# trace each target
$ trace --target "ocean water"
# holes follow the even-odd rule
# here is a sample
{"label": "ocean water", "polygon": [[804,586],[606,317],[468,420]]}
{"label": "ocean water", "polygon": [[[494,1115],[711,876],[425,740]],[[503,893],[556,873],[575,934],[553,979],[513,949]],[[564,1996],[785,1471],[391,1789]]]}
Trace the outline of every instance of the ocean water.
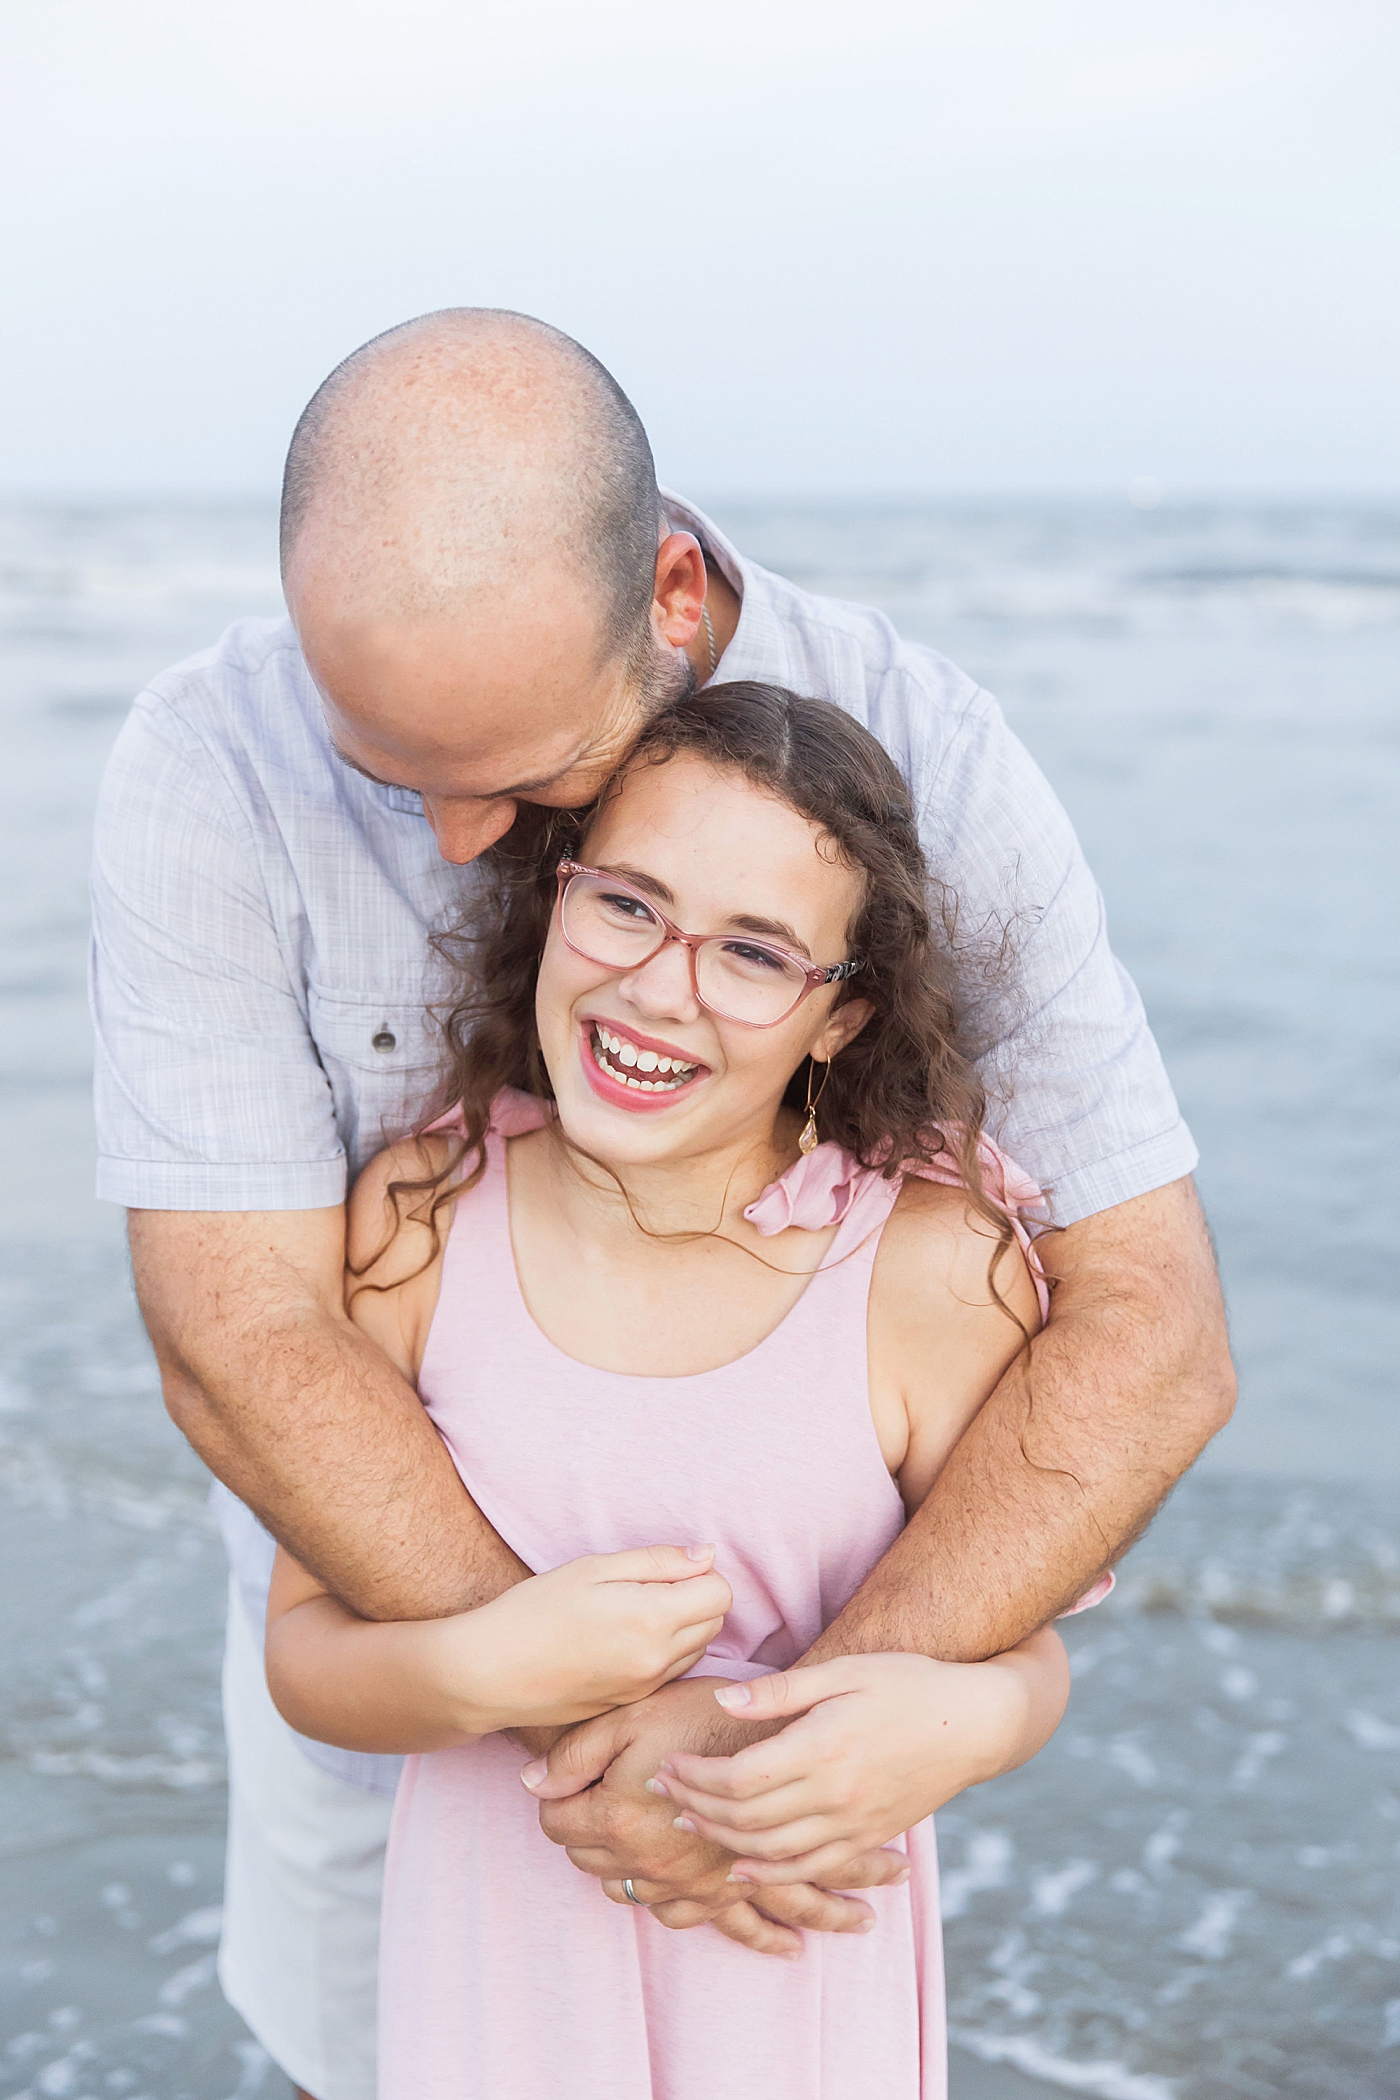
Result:
{"label": "ocean water", "polygon": [[[1074,815],[1104,888],[1117,948],[1139,980],[1203,1154],[1201,1184],[1219,1243],[1243,1381],[1240,1413],[1129,1559],[1115,1600],[1070,1627],[1076,1694],[1060,1736],[1028,1770],[966,1796],[941,1818],[956,2093],[1060,2088],[1125,2100],[1400,2093],[1400,1326],[1395,1285],[1400,968],[1394,843],[1400,783],[1400,504],[1206,504],[1156,509],[1041,502],[877,507],[714,506],[751,554],[820,590],[876,601],[995,690]],[[198,1465],[166,1422],[126,1278],[117,1219],[93,1202],[83,987],[85,846],[94,784],[131,692],[153,671],[213,638],[231,616],[278,609],[271,509],[263,504],[8,503],[0,513],[0,1535],[0,2095],[269,2100],[286,2089],[220,1999],[213,1973],[223,1795],[216,1680],[223,1577]]]}

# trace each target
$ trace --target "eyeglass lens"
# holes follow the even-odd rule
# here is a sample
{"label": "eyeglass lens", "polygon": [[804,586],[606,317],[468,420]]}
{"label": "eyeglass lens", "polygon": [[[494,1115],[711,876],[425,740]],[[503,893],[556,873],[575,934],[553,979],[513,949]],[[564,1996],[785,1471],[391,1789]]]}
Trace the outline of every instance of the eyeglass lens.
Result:
{"label": "eyeglass lens", "polygon": [[[702,1001],[721,1016],[762,1026],[783,1019],[798,1001],[807,983],[805,972],[778,951],[738,934],[707,939],[694,950],[696,982]],[[639,967],[658,951],[665,939],[665,928],[643,898],[629,890],[593,876],[573,876],[565,887],[563,927],[569,942],[594,961],[619,970]]]}

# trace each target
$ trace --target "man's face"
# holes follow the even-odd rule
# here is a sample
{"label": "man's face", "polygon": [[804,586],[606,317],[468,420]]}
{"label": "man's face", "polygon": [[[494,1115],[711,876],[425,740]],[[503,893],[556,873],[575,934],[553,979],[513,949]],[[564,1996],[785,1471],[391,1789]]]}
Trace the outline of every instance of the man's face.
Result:
{"label": "man's face", "polygon": [[[288,600],[309,669],[320,692],[334,745],[342,760],[383,784],[417,790],[443,858],[458,865],[472,861],[511,828],[519,801],[566,808],[588,802],[617,767],[639,734],[651,696],[607,643],[600,606],[575,580],[553,570],[524,577],[511,590],[478,594],[459,618],[415,621],[388,620],[358,613],[312,574],[289,577]],[[683,659],[656,637],[656,675],[664,683],[685,678]]]}

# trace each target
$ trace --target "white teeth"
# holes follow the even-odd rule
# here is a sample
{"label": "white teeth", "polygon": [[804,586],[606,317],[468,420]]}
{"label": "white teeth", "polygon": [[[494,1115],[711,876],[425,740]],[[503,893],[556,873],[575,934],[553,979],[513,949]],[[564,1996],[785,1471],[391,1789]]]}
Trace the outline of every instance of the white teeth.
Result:
{"label": "white teeth", "polygon": [[[616,1081],[635,1091],[663,1093],[677,1090],[693,1076],[696,1066],[646,1050],[640,1051],[626,1039],[616,1036],[595,1022],[595,1056],[601,1067]],[[670,1074],[669,1079],[644,1079],[631,1076],[632,1067],[639,1072]]]}

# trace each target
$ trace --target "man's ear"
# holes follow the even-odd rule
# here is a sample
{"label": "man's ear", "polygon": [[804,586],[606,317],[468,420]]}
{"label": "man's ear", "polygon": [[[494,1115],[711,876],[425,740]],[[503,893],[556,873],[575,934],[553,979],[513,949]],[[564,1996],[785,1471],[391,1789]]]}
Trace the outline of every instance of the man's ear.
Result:
{"label": "man's ear", "polygon": [[812,1047],[810,1054],[818,1062],[828,1062],[840,1054],[859,1033],[875,1011],[871,1001],[857,998],[848,1001],[833,1011],[824,1029]]}
{"label": "man's ear", "polygon": [[658,547],[653,596],[653,619],[660,638],[675,648],[685,648],[699,627],[706,594],[706,577],[703,553],[694,535],[688,533],[669,533]]}

